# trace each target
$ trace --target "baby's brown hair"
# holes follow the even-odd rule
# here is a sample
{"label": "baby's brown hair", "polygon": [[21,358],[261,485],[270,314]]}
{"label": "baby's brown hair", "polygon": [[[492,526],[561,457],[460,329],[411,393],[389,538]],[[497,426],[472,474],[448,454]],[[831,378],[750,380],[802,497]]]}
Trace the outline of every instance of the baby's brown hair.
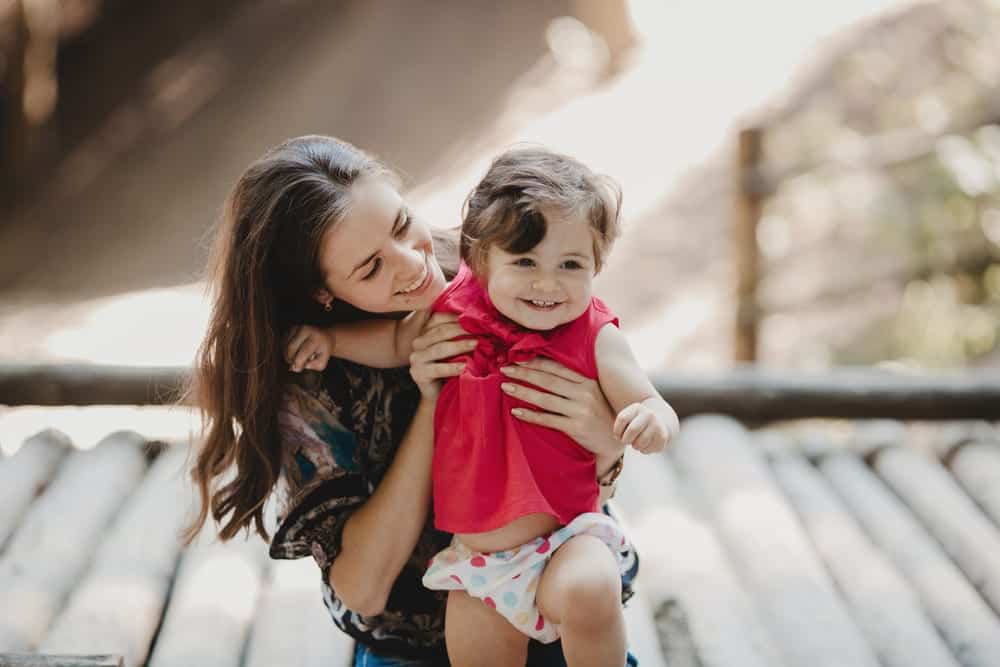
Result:
{"label": "baby's brown hair", "polygon": [[487,173],[466,199],[463,209],[463,220],[460,247],[461,258],[478,274],[484,273],[489,248],[495,245],[510,254],[527,253],[545,237],[547,226],[545,211],[558,214],[564,218],[586,220],[593,234],[595,268],[598,272],[620,232],[621,189],[610,178],[596,174],[576,159],[541,147],[519,147],[505,152],[494,159]]}

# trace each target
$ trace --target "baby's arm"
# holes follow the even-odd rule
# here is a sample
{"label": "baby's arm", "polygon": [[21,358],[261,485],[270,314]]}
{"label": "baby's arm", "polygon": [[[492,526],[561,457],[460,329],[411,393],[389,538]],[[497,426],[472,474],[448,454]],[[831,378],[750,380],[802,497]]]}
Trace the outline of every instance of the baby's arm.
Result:
{"label": "baby's arm", "polygon": [[408,365],[413,342],[430,314],[428,310],[414,312],[399,320],[375,319],[323,328],[304,326],[294,329],[289,341],[286,355],[293,371],[299,371],[305,368],[321,370],[325,367],[330,357],[336,357],[375,368],[392,368]]}
{"label": "baby's arm", "polygon": [[617,414],[614,426],[615,435],[625,443],[644,453],[662,450],[679,429],[679,420],[674,410],[659,394],[638,364],[623,333],[614,324],[608,324],[599,331],[595,344],[595,353],[598,369],[598,379],[602,390],[612,408]]}

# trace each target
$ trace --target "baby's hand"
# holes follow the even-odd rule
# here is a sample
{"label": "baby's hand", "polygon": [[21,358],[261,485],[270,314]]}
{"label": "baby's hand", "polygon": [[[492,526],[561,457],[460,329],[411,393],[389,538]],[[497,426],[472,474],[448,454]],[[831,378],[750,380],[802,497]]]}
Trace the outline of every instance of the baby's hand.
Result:
{"label": "baby's hand", "polygon": [[324,370],[332,354],[333,346],[333,328],[323,329],[308,325],[293,327],[289,333],[284,360],[289,364],[289,369],[294,372],[299,372],[305,369],[320,371]]}
{"label": "baby's hand", "polygon": [[643,453],[662,450],[670,440],[671,436],[670,428],[647,406],[642,403],[632,403],[621,410],[617,416],[613,428],[614,434],[624,443]]}

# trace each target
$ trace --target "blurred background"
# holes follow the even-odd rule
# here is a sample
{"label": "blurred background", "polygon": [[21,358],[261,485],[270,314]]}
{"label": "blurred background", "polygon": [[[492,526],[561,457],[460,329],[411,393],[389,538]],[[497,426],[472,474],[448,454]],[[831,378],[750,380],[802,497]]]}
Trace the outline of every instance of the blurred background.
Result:
{"label": "blurred background", "polygon": [[[895,419],[928,418],[912,406],[936,406],[963,380],[969,416],[996,416],[1000,321],[1000,0],[509,0],[172,0],[0,0],[0,381],[13,363],[188,366],[208,320],[202,273],[223,200],[248,163],[285,138],[308,133],[335,134],[380,156],[404,174],[410,208],[440,227],[458,225],[461,203],[495,154],[517,142],[539,142],[577,157],[623,187],[625,231],[596,286],[618,315],[642,365],[660,378],[708,378],[746,361],[790,373],[798,396],[823,415],[831,404],[816,388],[839,367],[881,368],[908,390],[922,373],[941,383],[932,392],[867,393]],[[997,424],[827,420],[749,430],[735,419],[689,418],[668,455],[627,464],[618,496],[646,564],[640,594],[628,609],[630,641],[646,665],[926,665],[990,667],[1000,664],[1000,451]],[[261,540],[197,545],[182,555],[176,537],[191,503],[184,468],[199,425],[193,410],[173,405],[0,406],[0,651],[122,653],[130,665],[212,664],[273,665],[307,653],[299,664],[346,664],[350,650],[318,601],[312,563],[268,563]],[[766,383],[749,390],[722,373],[733,404],[755,398],[790,408]],[[865,384],[847,380],[831,392],[842,397]],[[204,652],[229,654],[231,661],[209,662]],[[46,397],[44,372],[29,380]]]}
{"label": "blurred background", "polygon": [[123,0],[10,0],[0,3],[0,154],[3,169],[0,232],[0,362],[77,361],[137,365],[189,364],[207,318],[200,280],[212,229],[227,191],[249,162],[286,137],[307,133],[335,134],[378,154],[404,173],[411,206],[438,225],[457,225],[461,201],[494,154],[516,141],[536,141],[569,153],[618,180],[624,189],[626,230],[598,284],[599,294],[617,310],[643,365],[656,372],[721,370],[743,359],[794,370],[876,364],[936,369],[1000,365],[996,341],[1000,318],[1000,3],[986,0],[798,2],[779,0],[751,3],[655,0],[560,0],[498,3],[482,0],[393,1],[233,0],[136,3]]}

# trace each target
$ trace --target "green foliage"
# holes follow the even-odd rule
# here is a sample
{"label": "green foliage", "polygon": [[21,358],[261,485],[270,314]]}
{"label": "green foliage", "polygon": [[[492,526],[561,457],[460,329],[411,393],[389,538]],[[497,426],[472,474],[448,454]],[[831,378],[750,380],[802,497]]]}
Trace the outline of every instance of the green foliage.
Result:
{"label": "green foliage", "polygon": [[[851,270],[833,271],[814,277],[819,288],[798,306],[804,309],[835,294],[845,303],[833,304],[849,312],[852,299],[860,304],[885,282],[894,301],[890,312],[870,307],[850,341],[829,337],[835,363],[874,363],[898,359],[934,367],[966,366],[994,352],[1000,342],[1000,109],[994,101],[1000,96],[1000,9],[993,3],[970,1],[920,5],[878,25],[872,26],[828,65],[826,76],[794,113],[768,127],[765,151],[769,164],[819,164],[805,176],[783,182],[767,205],[762,250],[778,289],[792,290],[808,278],[801,266],[845,266]],[[908,145],[898,137],[923,137],[926,146],[907,155]],[[784,224],[780,244],[773,244],[775,219]],[[961,119],[980,118],[979,127],[965,127]],[[810,254],[815,261],[790,261]],[[887,160],[878,152],[888,145]]]}

